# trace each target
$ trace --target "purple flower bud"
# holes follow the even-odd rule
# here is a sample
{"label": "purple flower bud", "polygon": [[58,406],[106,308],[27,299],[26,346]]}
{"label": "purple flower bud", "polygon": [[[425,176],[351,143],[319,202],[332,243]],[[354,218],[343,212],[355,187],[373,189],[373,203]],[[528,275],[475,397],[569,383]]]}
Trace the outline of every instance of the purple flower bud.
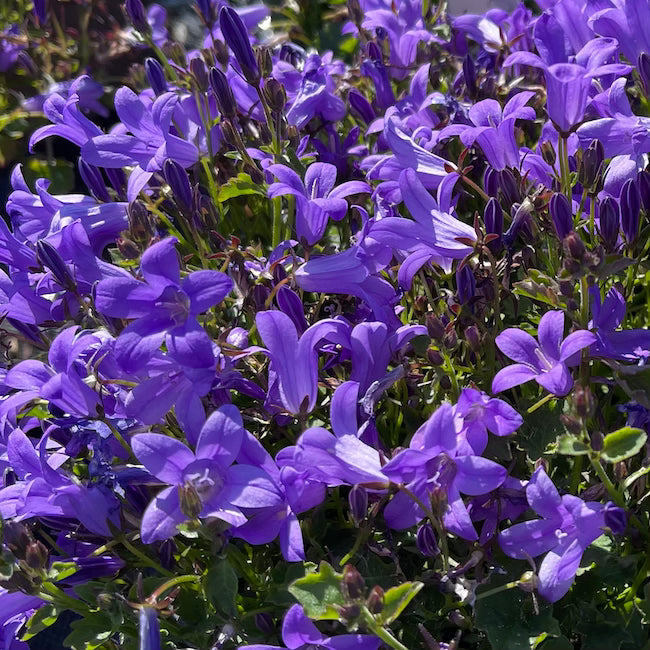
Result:
{"label": "purple flower bud", "polygon": [[344,597],[349,600],[355,600],[364,596],[365,588],[365,581],[357,569],[352,564],[346,564],[343,571],[343,575],[341,587]]}
{"label": "purple flower bud", "polygon": [[161,642],[158,618],[156,609],[147,605],[142,605],[139,611],[139,650],[161,650]]}
{"label": "purple flower bud", "polygon": [[430,524],[426,523],[419,527],[416,538],[416,545],[421,554],[427,557],[436,557],[440,552],[437,542],[436,536],[434,531]]}
{"label": "purple flower bud", "polygon": [[489,249],[494,253],[498,253],[502,246],[501,237],[503,233],[503,226],[504,222],[502,209],[496,198],[492,197],[487,203],[484,214],[484,221],[487,234],[495,234],[500,237],[488,243]]}
{"label": "purple flower bud", "polygon": [[199,12],[202,18],[207,25],[211,26],[215,19],[213,7],[211,0],[197,0],[197,4]]}
{"label": "purple flower bud", "polygon": [[263,94],[267,104],[272,111],[279,113],[283,110],[287,100],[286,92],[284,86],[276,79],[272,77],[269,77],[264,79],[263,88]]}
{"label": "purple flower bud", "polygon": [[620,222],[619,207],[615,200],[611,197],[606,197],[599,205],[599,234],[605,248],[610,251],[615,248],[618,238],[620,227]]}
{"label": "purple flower bud", "polygon": [[637,68],[646,97],[650,96],[650,55],[646,52],[642,52],[637,59]]}
{"label": "purple flower bud", "polygon": [[643,209],[646,213],[650,213],[650,173],[644,170],[638,173],[637,178],[637,184]]}
{"label": "purple flower bud", "polygon": [[280,47],[279,59],[289,63],[296,68],[305,59],[305,51],[300,47],[292,43],[285,43]]}
{"label": "purple flower bud", "polygon": [[290,317],[300,335],[309,327],[304,315],[304,306],[300,298],[295,292],[285,285],[282,285],[276,293],[276,300],[281,311],[282,311]]}
{"label": "purple flower bud", "polygon": [[40,26],[42,26],[45,24],[47,17],[47,0],[34,0],[33,5],[33,11],[36,18]]}
{"label": "purple flower bud", "polygon": [[142,0],[126,0],[125,5],[126,12],[130,21],[135,28],[137,30],[143,34],[145,34],[149,32],[151,28],[147,20],[145,9]]}
{"label": "purple flower bud", "polygon": [[371,41],[367,45],[367,55],[369,59],[375,63],[383,64],[383,55],[381,50],[375,42]]}
{"label": "purple flower bud", "polygon": [[202,93],[206,91],[208,87],[208,73],[205,64],[202,59],[195,57],[190,62],[190,72],[196,83],[197,89]]}
{"label": "purple flower bud", "polygon": [[468,95],[471,99],[475,99],[477,94],[477,80],[475,64],[470,54],[467,54],[463,61],[463,75]]}
{"label": "purple flower bud", "polygon": [[633,179],[628,179],[624,184],[622,189],[620,198],[621,218],[621,226],[626,242],[630,245],[634,243],[637,237],[639,226],[640,198],[636,185]]}
{"label": "purple flower bud", "polygon": [[588,190],[592,190],[597,187],[601,179],[604,160],[604,148],[602,144],[599,140],[595,139],[590,144],[583,154],[579,170],[578,179],[584,188]]}
{"label": "purple flower bud", "polygon": [[561,241],[573,230],[573,220],[571,208],[568,200],[564,194],[559,193],[555,193],[550,200],[549,210],[557,235]]}
{"label": "purple flower bud", "polygon": [[626,514],[623,508],[616,506],[611,502],[609,502],[605,505],[604,514],[604,521],[606,526],[609,527],[614,535],[621,535],[624,533],[627,523],[627,519]]}
{"label": "purple flower bud", "polygon": [[375,585],[371,590],[368,597],[366,601],[366,606],[371,613],[372,614],[378,614],[382,612],[384,608],[385,603],[384,602],[385,596],[384,591],[379,585]]}
{"label": "purple flower bud", "polygon": [[511,170],[507,169],[502,169],[498,174],[499,179],[498,184],[500,190],[507,204],[511,206],[516,203],[521,203],[521,194],[515,177]]}
{"label": "purple flower bud", "polygon": [[41,239],[36,243],[37,255],[43,266],[49,268],[53,276],[56,280],[64,289],[75,290],[75,283],[69,270],[66,264],[57,250],[47,241]]}
{"label": "purple flower bud", "polygon": [[80,158],[78,164],[79,173],[83,181],[91,193],[99,200],[105,202],[110,202],[111,198],[107,189],[100,169],[87,163]]}
{"label": "purple flower bud", "polygon": [[220,27],[227,44],[232,51],[242,70],[246,79],[250,84],[255,85],[259,83],[260,75],[255,55],[252,48],[247,30],[241,19],[235,10],[227,6],[222,6],[219,16]]}
{"label": "purple flower bud", "polygon": [[169,185],[176,201],[180,208],[186,211],[190,209],[192,205],[192,190],[188,176],[185,170],[180,163],[170,159],[166,159],[163,165],[163,172],[165,179]]}
{"label": "purple flower bud", "polygon": [[351,89],[348,95],[348,99],[352,114],[359,118],[366,124],[370,124],[375,118],[375,113],[370,103],[360,92],[355,89]]}
{"label": "purple flower bud", "polygon": [[469,265],[465,265],[460,270],[456,272],[457,296],[458,301],[461,305],[466,304],[474,297],[476,289],[476,282],[472,271]]}
{"label": "purple flower bud", "polygon": [[164,70],[161,64],[155,59],[149,57],[145,59],[144,68],[149,83],[156,96],[159,96],[168,91],[168,85],[165,76]]}
{"label": "purple flower bud", "polygon": [[355,524],[357,525],[367,516],[368,502],[368,494],[366,489],[359,485],[354,485],[349,493],[348,498],[350,513]]}
{"label": "purple flower bud", "polygon": [[498,197],[499,179],[499,172],[491,167],[487,166],[484,174],[484,178],[483,183],[486,194],[491,197]]}

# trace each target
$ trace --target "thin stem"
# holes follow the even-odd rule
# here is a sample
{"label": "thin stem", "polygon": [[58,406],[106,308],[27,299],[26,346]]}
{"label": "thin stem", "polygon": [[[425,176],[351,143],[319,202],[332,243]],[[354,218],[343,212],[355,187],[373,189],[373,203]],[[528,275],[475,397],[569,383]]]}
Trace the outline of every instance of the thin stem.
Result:
{"label": "thin stem", "polygon": [[154,603],[161,597],[164,592],[180,584],[192,582],[200,582],[200,576],[194,575],[184,575],[182,576],[178,576],[167,581],[155,590],[149,597],[147,601]]}
{"label": "thin stem", "polygon": [[364,605],[362,608],[362,619],[369,631],[370,631],[382,640],[388,646],[397,650],[410,650],[399,641],[387,630],[376,621],[374,617]]}
{"label": "thin stem", "polygon": [[164,575],[169,577],[173,577],[174,573],[165,569],[159,564],[150,558],[136,547],[129,542],[126,537],[120,538],[121,544],[142,561],[146,565]]}
{"label": "thin stem", "polygon": [[478,601],[518,586],[520,581],[513,581],[494,588],[480,593],[476,595],[476,601]]}
{"label": "thin stem", "polygon": [[555,398],[555,395],[549,393],[545,396],[539,400],[529,408],[527,410],[527,414],[531,414],[539,408],[550,401]]}

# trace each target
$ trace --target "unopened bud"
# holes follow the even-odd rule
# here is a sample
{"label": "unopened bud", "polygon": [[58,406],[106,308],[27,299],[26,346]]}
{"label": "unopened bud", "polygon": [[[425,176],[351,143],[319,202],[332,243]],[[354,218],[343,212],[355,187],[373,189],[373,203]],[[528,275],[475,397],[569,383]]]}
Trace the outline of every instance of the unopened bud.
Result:
{"label": "unopened bud", "polygon": [[384,608],[384,591],[379,585],[375,585],[371,590],[369,595],[366,601],[366,606],[371,614],[378,614],[382,612]]}
{"label": "unopened bud", "polygon": [[165,76],[164,70],[161,64],[155,59],[149,57],[145,60],[144,67],[147,79],[154,93],[159,96],[168,91],[168,85]]}
{"label": "unopened bud", "polygon": [[471,325],[466,328],[464,333],[465,339],[473,352],[478,353],[481,348],[481,336],[479,331],[476,325]]}
{"label": "unopened bud", "polygon": [[116,241],[117,246],[120,253],[124,259],[132,260],[140,258],[140,250],[136,243],[129,239],[124,237],[119,237]]}
{"label": "unopened bud", "polygon": [[437,315],[433,314],[429,314],[426,318],[426,326],[429,336],[433,339],[437,341],[442,341],[445,333],[445,327],[443,323]]}
{"label": "unopened bud", "polygon": [[368,495],[367,490],[359,485],[354,485],[348,494],[348,499],[351,517],[357,526],[366,517],[368,508]]}
{"label": "unopened bud", "polygon": [[591,448],[595,451],[601,451],[603,447],[604,441],[604,434],[600,431],[594,431],[590,436],[590,440]]}
{"label": "unopened bud", "polygon": [[571,207],[568,200],[564,194],[560,193],[555,193],[552,197],[549,204],[549,212],[559,239],[562,240],[573,230],[573,219]]}
{"label": "unopened bud", "polygon": [[444,358],[442,354],[437,350],[433,348],[429,348],[427,351],[427,358],[431,365],[436,366],[440,366],[444,365]]}
{"label": "unopened bud", "polygon": [[267,47],[259,47],[256,54],[257,64],[262,78],[267,79],[272,75],[273,63],[270,49]]}
{"label": "unopened bud", "polygon": [[605,506],[604,511],[604,521],[606,526],[611,530],[614,535],[622,535],[625,531],[627,524],[627,519],[625,511],[620,507],[616,506],[612,502],[608,502]]}
{"label": "unopened bud", "polygon": [[420,526],[417,532],[416,539],[416,545],[421,554],[427,557],[436,557],[440,552],[435,533],[431,525],[427,523]]}
{"label": "unopened bud", "polygon": [[28,544],[25,556],[26,564],[33,569],[41,569],[46,566],[48,558],[48,552],[46,546],[39,541],[35,541]]}
{"label": "unopened bud", "polygon": [[218,109],[223,117],[231,119],[235,117],[237,113],[237,106],[232,89],[224,72],[220,68],[213,67],[210,71],[209,76],[210,84],[216,100]]}
{"label": "unopened bud", "polygon": [[365,592],[365,581],[357,569],[352,564],[346,564],[344,568],[341,588],[344,596],[345,597],[350,600],[356,600],[363,597]]}
{"label": "unopened bud", "polygon": [[578,173],[578,181],[582,184],[583,188],[591,193],[597,188],[601,179],[603,166],[605,157],[603,145],[599,140],[595,139],[590,144],[588,148],[584,151]]}
{"label": "unopened bud", "polygon": [[209,82],[207,69],[202,59],[198,57],[194,57],[190,62],[190,72],[195,82],[197,89],[202,93],[207,91]]}
{"label": "unopened bud", "polygon": [[283,85],[276,79],[272,77],[270,77],[264,80],[263,93],[266,100],[267,104],[271,110],[278,113],[282,111],[286,103],[287,99],[286,92]]}

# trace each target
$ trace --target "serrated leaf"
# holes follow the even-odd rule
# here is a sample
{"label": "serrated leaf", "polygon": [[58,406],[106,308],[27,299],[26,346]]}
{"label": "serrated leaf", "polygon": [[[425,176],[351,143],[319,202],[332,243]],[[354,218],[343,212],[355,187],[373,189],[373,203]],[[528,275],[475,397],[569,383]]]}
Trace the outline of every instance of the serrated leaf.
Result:
{"label": "serrated leaf", "polygon": [[605,436],[601,453],[602,457],[609,462],[616,463],[631,457],[638,453],[643,447],[647,439],[647,433],[641,429],[630,427],[624,427],[616,431]]}
{"label": "serrated leaf", "polygon": [[238,590],[238,578],[237,574],[231,565],[226,559],[222,559],[213,564],[208,571],[205,582],[205,590],[206,594],[217,610],[225,614],[230,615],[235,614],[235,603]]}
{"label": "serrated leaf", "polygon": [[22,641],[27,641],[55,623],[59,615],[59,611],[53,604],[46,604],[41,607],[31,616],[27,622],[27,631],[21,638]]}
{"label": "serrated leaf", "polygon": [[327,562],[321,561],[319,570],[295,581],[289,587],[289,591],[303,607],[308,617],[317,620],[336,620],[340,617],[335,606],[344,606],[344,601],[341,588],[343,575],[335,572]]}
{"label": "serrated leaf", "polygon": [[587,445],[577,437],[571,434],[566,434],[559,437],[557,441],[557,452],[563,455],[570,455],[574,456],[585,455],[589,453],[590,447]]}
{"label": "serrated leaf", "polygon": [[424,586],[422,582],[408,582],[391,588],[384,593],[384,607],[378,619],[380,625],[388,625],[395,621],[410,602]]}

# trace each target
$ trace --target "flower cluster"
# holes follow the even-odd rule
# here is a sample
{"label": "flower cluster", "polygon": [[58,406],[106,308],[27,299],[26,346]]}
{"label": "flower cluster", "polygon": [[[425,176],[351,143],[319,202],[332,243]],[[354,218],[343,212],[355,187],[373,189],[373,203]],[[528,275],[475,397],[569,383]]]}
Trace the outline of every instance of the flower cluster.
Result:
{"label": "flower cluster", "polygon": [[[64,645],[73,648],[169,648],[330,649],[497,648],[573,647],[591,648],[592,628],[615,630],[610,647],[640,648],[649,618],[647,476],[650,457],[648,238],[650,231],[650,0],[542,0],[484,14],[455,16],[440,3],[423,0],[350,0],[349,4],[302,3],[300,11],[197,0],[196,15],[204,30],[194,50],[173,40],[162,7],[126,0],[120,38],[137,61],[129,76],[111,88],[86,40],[95,9],[87,2],[80,59],[94,64],[23,101],[8,121],[41,115],[24,160],[11,169],[5,219],[0,221],[0,643],[17,650],[39,641],[63,611],[75,616]],[[52,46],[35,42],[62,32],[63,2],[35,0],[32,14],[0,31],[0,73],[19,76]],[[57,165],[31,164],[55,146],[66,148],[77,169],[75,179],[62,188]],[[336,52],[322,43],[328,20],[342,39]],[[584,624],[574,614],[589,605]]]}

